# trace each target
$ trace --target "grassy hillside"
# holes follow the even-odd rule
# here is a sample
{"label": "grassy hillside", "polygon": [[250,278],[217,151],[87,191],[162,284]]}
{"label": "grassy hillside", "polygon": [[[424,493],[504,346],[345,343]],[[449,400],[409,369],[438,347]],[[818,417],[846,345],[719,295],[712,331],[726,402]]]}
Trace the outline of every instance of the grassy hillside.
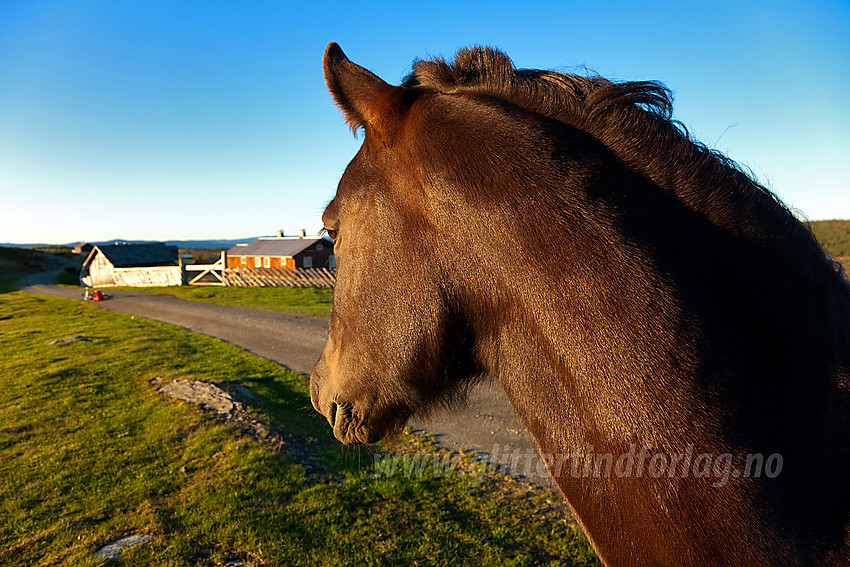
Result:
{"label": "grassy hillside", "polygon": [[20,248],[0,247],[0,292],[4,292],[9,291],[15,288],[15,282],[24,275],[38,272],[45,269],[48,269],[51,264],[51,257],[47,254],[27,249]]}
{"label": "grassy hillside", "polygon": [[813,232],[818,240],[827,252],[834,257],[846,257],[850,256],[850,220],[826,220],[822,221],[814,221],[810,223]]}
{"label": "grassy hillside", "polygon": [[[388,446],[343,452],[324,421],[311,407],[307,383],[298,375],[226,343],[160,323],[104,311],[90,304],[13,292],[0,294],[0,479],[0,565],[103,565],[92,553],[105,544],[131,534],[149,534],[156,539],[124,552],[120,564],[131,565],[503,565],[593,565],[593,554],[566,511],[549,493],[487,475],[475,482],[466,473],[439,477],[426,468],[416,475],[375,473],[371,451],[388,451]],[[150,384],[155,376],[164,383],[182,378],[243,385],[259,397],[253,415],[290,436],[282,449],[275,449],[211,417],[196,406],[161,397]],[[402,436],[392,450],[410,453],[435,450],[419,436]],[[83,335],[81,340],[48,344],[71,335]]]}
{"label": "grassy hillside", "polygon": [[[68,252],[50,253],[44,251],[17,247],[0,247],[0,294],[17,289],[16,285],[19,279],[27,275],[45,271],[58,269],[70,260],[77,264],[82,262],[82,257]],[[56,283],[71,285],[78,285],[79,268],[67,268],[56,277]]]}

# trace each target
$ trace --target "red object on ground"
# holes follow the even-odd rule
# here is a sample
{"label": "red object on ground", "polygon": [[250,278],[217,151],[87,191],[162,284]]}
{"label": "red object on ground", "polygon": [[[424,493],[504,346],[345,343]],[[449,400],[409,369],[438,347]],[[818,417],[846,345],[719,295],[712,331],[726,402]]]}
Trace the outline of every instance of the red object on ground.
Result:
{"label": "red object on ground", "polygon": [[102,301],[105,299],[102,292],[99,290],[95,290],[92,295],[93,295],[93,301],[98,302],[98,301]]}

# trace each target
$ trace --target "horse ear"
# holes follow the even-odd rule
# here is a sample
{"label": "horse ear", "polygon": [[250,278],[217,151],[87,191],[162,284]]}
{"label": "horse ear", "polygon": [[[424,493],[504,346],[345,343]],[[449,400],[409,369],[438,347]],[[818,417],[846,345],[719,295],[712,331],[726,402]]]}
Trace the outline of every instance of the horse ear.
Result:
{"label": "horse ear", "polygon": [[360,127],[369,127],[380,130],[379,124],[383,121],[381,111],[386,105],[388,95],[398,88],[388,84],[366,69],[350,61],[338,45],[332,42],[328,46],[324,54],[323,63],[324,76],[327,86],[335,101],[346,117],[346,121],[354,132]]}

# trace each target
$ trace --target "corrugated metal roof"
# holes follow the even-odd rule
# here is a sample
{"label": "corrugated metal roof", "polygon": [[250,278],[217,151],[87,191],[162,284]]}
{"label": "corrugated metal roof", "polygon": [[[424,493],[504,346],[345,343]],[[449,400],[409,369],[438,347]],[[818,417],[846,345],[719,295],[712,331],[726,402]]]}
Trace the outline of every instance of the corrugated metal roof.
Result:
{"label": "corrugated metal roof", "polygon": [[304,238],[293,237],[295,238],[284,237],[282,238],[260,238],[247,245],[241,246],[235,246],[227,251],[228,256],[248,255],[251,256],[281,256],[290,257],[294,256],[319,242],[327,246],[332,247],[332,242],[322,237]]}
{"label": "corrugated metal roof", "polygon": [[177,262],[178,248],[160,243],[153,243],[149,244],[106,245],[95,246],[83,265],[88,264],[96,255],[97,249],[116,267],[133,267],[167,265]]}

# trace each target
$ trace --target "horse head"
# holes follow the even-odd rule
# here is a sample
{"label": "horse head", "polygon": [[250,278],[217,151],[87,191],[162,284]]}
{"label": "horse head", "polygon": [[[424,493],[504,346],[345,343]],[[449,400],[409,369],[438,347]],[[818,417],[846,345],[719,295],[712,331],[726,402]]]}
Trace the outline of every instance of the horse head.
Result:
{"label": "horse head", "polygon": [[454,400],[469,381],[479,373],[471,349],[469,329],[457,310],[445,274],[445,259],[432,215],[433,207],[423,190],[423,182],[410,155],[410,129],[416,120],[415,97],[406,87],[391,86],[364,68],[350,62],[336,44],[329,45],[324,57],[324,74],[329,89],[353,130],[361,128],[366,132],[362,147],[343,173],[335,196],[321,217],[326,231],[334,240],[338,272],[328,341],[311,375],[311,396],[314,408],[327,418],[338,440],[347,444],[375,442],[404,424],[411,415]]}

